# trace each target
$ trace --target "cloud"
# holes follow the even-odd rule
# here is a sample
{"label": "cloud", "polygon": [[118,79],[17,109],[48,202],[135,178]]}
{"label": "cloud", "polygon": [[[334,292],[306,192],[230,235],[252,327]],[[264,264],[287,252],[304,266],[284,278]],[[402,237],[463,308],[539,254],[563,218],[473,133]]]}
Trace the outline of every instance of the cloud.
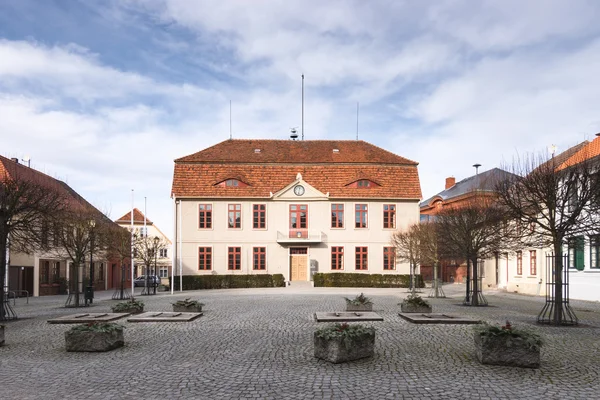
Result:
{"label": "cloud", "polygon": [[[85,19],[89,12],[73,13],[56,11],[55,17],[80,16],[80,37],[57,30],[46,31],[45,36],[11,34],[0,41],[0,125],[4,147],[21,159],[28,152],[34,165],[67,180],[88,199],[109,205],[117,218],[128,210],[132,186],[137,198],[149,197],[149,216],[168,234],[172,225],[172,204],[169,198],[173,160],[229,138],[231,100],[232,104],[232,132],[236,138],[287,138],[291,127],[301,127],[301,74],[305,75],[305,129],[307,138],[354,139],[356,132],[356,102],[360,102],[360,138],[419,162],[424,197],[442,191],[446,175],[462,179],[475,173],[471,165],[480,162],[486,170],[510,159],[515,152],[542,150],[555,143],[561,151],[600,130],[600,119],[597,114],[600,55],[599,29],[594,20],[600,6],[588,1],[530,3],[514,1],[443,1],[434,3],[390,1],[220,1],[201,7],[193,0],[115,0],[107,4],[73,3],[66,7],[86,7],[102,20],[88,30]],[[44,19],[30,6],[27,22]]]}

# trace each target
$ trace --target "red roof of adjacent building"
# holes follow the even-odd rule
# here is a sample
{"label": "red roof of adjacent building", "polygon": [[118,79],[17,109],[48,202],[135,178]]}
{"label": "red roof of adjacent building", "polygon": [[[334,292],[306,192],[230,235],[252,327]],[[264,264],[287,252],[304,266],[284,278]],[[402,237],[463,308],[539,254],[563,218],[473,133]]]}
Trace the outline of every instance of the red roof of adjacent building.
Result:
{"label": "red roof of adjacent building", "polygon": [[562,162],[556,170],[561,170],[577,164],[582,162],[588,160],[592,159],[600,155],[600,136],[595,138],[592,142],[584,142],[582,147],[578,149],[575,153],[570,155],[567,159]]}
{"label": "red roof of adjacent building", "polygon": [[[144,222],[144,215],[139,209],[135,208],[133,209],[134,223],[135,224],[143,224]],[[131,211],[129,211],[119,219],[115,220],[116,223],[121,224],[130,224],[131,222]],[[146,216],[146,224],[148,225],[152,225],[153,223]]]}
{"label": "red roof of adjacent building", "polygon": [[[298,173],[302,175],[303,180],[318,190],[335,198],[378,198],[421,199],[421,191],[416,162],[399,156],[363,141],[331,141],[327,140],[309,141],[269,140],[228,140],[209,148],[185,157],[175,160],[175,165],[172,195],[178,197],[268,197],[294,182]],[[360,179],[368,179],[378,184],[368,188],[351,187],[348,185]],[[231,178],[237,179],[248,185],[237,187],[217,186],[218,183]]]}
{"label": "red roof of adjacent building", "polygon": [[103,214],[76,192],[70,186],[63,182],[34,169],[19,163],[19,161],[0,156],[0,180],[20,180],[34,183],[50,190],[54,190],[61,194],[69,207],[74,208],[80,207],[87,210],[92,210],[105,218]]}

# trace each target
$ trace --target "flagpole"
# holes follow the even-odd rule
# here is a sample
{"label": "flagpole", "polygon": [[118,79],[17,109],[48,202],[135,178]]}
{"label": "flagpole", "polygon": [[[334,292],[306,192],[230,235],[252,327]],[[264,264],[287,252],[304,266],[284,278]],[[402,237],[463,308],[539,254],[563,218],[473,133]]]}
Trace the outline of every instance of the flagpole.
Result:
{"label": "flagpole", "polygon": [[134,292],[135,288],[134,283],[134,270],[135,266],[134,255],[134,188],[130,191],[132,192],[131,197],[132,202],[131,213],[131,226],[130,224],[131,232],[131,287],[132,293],[131,297],[133,300],[134,296]]}
{"label": "flagpole", "polygon": [[182,249],[182,236],[181,238],[182,232],[182,203],[180,199],[179,204],[179,233],[178,237],[179,241],[179,254],[178,252],[179,260],[179,273],[180,277],[179,281],[180,287],[179,289],[181,293],[183,291],[182,278],[182,253],[181,255]]}
{"label": "flagpole", "polygon": [[301,139],[304,140],[304,74],[302,74],[302,109],[301,128]]}

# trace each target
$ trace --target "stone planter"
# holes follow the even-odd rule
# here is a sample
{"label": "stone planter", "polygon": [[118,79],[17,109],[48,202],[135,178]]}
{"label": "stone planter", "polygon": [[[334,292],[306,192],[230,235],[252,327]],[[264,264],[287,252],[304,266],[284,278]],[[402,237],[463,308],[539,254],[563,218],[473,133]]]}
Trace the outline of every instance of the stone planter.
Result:
{"label": "stone planter", "polygon": [[81,331],[72,331],[72,330],[65,332],[66,351],[70,352],[103,352],[115,349],[124,346],[124,340],[123,329],[107,332]]}
{"label": "stone planter", "polygon": [[329,339],[318,337],[316,331],[314,334],[314,357],[334,363],[341,363],[345,362],[373,356],[374,352],[375,338],[375,332],[373,329],[372,334],[366,334],[350,338],[348,337],[342,337]]}
{"label": "stone planter", "polygon": [[539,368],[540,364],[540,348],[530,348],[523,339],[514,337],[510,338],[510,347],[507,342],[507,337],[487,337],[483,338],[476,332],[474,336],[477,358],[483,364],[524,367],[531,368]]}
{"label": "stone planter", "polygon": [[189,307],[184,306],[172,305],[173,308],[173,312],[178,312],[197,313],[202,312],[202,305],[196,306],[187,306]]}
{"label": "stone planter", "polygon": [[5,341],[5,327],[4,325],[0,325],[0,347],[4,345]]}
{"label": "stone planter", "polygon": [[372,311],[373,309],[373,304],[371,303],[360,304],[356,305],[357,304],[346,303],[346,311]]}
{"label": "stone planter", "polygon": [[404,313],[431,313],[432,311],[432,307],[430,304],[429,306],[417,305],[401,303],[401,312]]}

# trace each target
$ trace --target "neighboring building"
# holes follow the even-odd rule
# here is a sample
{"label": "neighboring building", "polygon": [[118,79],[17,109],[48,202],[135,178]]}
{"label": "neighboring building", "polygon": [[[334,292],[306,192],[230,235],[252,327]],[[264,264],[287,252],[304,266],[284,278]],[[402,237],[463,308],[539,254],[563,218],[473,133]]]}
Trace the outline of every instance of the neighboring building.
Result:
{"label": "neighboring building", "polygon": [[[134,207],[133,212],[133,224],[134,234],[138,235],[144,235],[151,238],[159,237],[165,246],[159,249],[156,259],[156,265],[158,274],[162,279],[163,283],[167,283],[168,279],[171,275],[172,265],[171,253],[172,242],[161,230],[138,209]],[[124,228],[131,229],[131,210],[120,218],[115,221],[118,225]],[[135,262],[135,268],[134,272],[135,276],[143,275],[144,273],[142,262],[138,259]]]}
{"label": "neighboring building", "polygon": [[[569,296],[572,299],[591,300],[600,301],[600,226],[597,231],[596,235],[571,237],[564,246],[563,251],[567,256],[569,281]],[[553,254],[552,248],[544,249],[524,249],[506,264],[507,291],[517,293],[545,295],[546,289],[547,276],[550,272],[547,267],[547,261]],[[557,155],[550,161],[558,165],[557,170],[561,170],[581,162],[594,159],[600,160],[600,137],[596,137],[592,142],[585,141]]]}
{"label": "neighboring building", "polygon": [[[498,168],[493,168],[462,180],[457,183],[454,177],[446,178],[444,190],[420,203],[421,223],[435,218],[437,213],[447,207],[460,207],[474,201],[478,201],[496,196],[495,187],[498,182],[514,176],[513,174]],[[506,287],[508,277],[501,272],[505,268],[509,256],[505,254],[498,254],[495,258],[479,260],[479,276],[482,280],[483,287]],[[464,259],[458,259],[442,260],[440,264],[440,278],[445,282],[463,283],[466,278],[466,264]],[[432,266],[421,266],[421,273],[425,280],[433,279]]]}
{"label": "neighboring building", "polygon": [[344,272],[394,274],[409,274],[408,264],[398,264],[390,241],[391,233],[418,222],[421,193],[417,163],[363,141],[227,140],[204,150],[175,160],[172,194],[175,205],[175,249],[180,251],[173,259],[181,263],[184,275],[221,274],[283,274],[288,281],[309,281],[312,272]]}
{"label": "neighboring building", "polygon": [[[67,293],[70,270],[70,260],[58,256],[52,251],[34,251],[30,253],[19,253],[9,248],[9,267],[7,271],[8,289],[19,295],[25,290],[34,296],[53,295]],[[95,208],[65,183],[40,172],[23,164],[19,164],[18,159],[10,159],[0,156],[0,176],[13,177],[33,181],[40,185],[57,190],[74,205],[82,206],[98,214],[99,218],[105,218],[100,211]],[[94,284],[95,290],[104,290],[112,287],[111,275],[107,273],[109,261],[101,254],[93,254],[94,268]],[[83,268],[85,278],[89,277],[90,264],[88,258],[87,262]],[[48,240],[53,241],[52,231],[49,231]]]}

